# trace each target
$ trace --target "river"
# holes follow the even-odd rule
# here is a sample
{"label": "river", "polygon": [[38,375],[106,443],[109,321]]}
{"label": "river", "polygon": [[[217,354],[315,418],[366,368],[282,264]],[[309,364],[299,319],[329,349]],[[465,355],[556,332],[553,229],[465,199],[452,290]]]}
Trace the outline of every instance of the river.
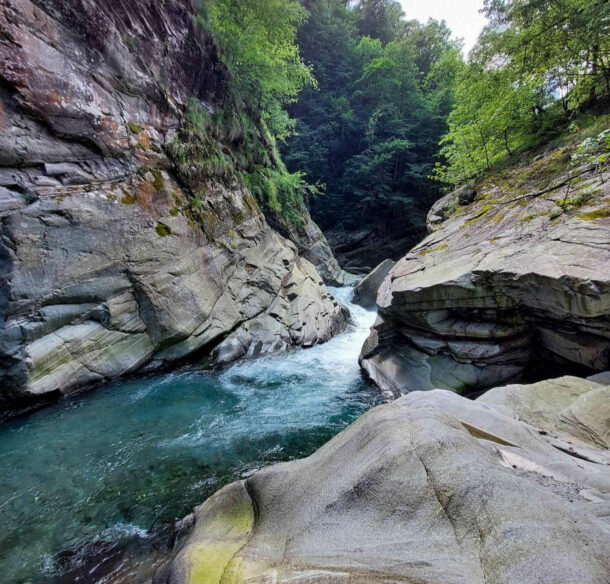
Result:
{"label": "river", "polygon": [[6,584],[34,584],[40,582],[81,582],[88,584],[118,581],[117,574],[129,572],[131,582],[145,577],[154,567],[149,558],[167,552],[163,547],[171,544],[168,527],[222,486],[272,463],[307,456],[380,401],[377,391],[364,381],[356,359],[376,315],[350,303],[351,288],[331,289],[336,298],[350,308],[353,323],[347,331],[324,345],[256,360],[242,361],[216,373],[191,369],[118,381],[94,391],[65,399],[41,411],[9,421],[0,426],[0,575]]}

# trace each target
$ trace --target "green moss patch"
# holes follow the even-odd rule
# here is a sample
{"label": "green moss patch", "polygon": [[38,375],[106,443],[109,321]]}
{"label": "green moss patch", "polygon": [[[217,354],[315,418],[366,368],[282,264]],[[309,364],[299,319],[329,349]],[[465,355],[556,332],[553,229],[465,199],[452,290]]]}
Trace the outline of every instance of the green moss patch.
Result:
{"label": "green moss patch", "polygon": [[221,491],[205,504],[211,507],[211,513],[205,517],[205,531],[194,544],[189,546],[186,553],[185,564],[188,584],[217,584],[221,582],[238,581],[237,576],[246,568],[242,560],[235,556],[248,541],[254,524],[254,513],[251,502],[246,496]]}
{"label": "green moss patch", "polygon": [[610,218],[610,208],[604,208],[585,213],[581,213],[576,216],[585,221],[592,221],[600,219]]}
{"label": "green moss patch", "polygon": [[171,234],[171,228],[168,226],[164,224],[159,222],[156,226],[156,230],[157,234],[161,237],[165,237]]}
{"label": "green moss patch", "polygon": [[153,184],[154,190],[158,192],[163,191],[164,187],[164,180],[161,171],[158,169],[151,169],[151,173],[153,174],[154,180],[152,184]]}
{"label": "green moss patch", "polygon": [[460,229],[463,229],[487,217],[489,213],[493,208],[493,206],[488,204],[482,206],[479,210],[475,216],[467,220],[464,224],[460,226]]}
{"label": "green moss patch", "polygon": [[537,218],[551,215],[551,211],[543,211],[545,212],[541,212],[532,214],[526,216],[521,219],[521,223],[524,223],[529,222]]}
{"label": "green moss patch", "polygon": [[127,122],[127,126],[132,134],[138,135],[139,134],[143,131],[143,127],[138,124],[133,122]]}

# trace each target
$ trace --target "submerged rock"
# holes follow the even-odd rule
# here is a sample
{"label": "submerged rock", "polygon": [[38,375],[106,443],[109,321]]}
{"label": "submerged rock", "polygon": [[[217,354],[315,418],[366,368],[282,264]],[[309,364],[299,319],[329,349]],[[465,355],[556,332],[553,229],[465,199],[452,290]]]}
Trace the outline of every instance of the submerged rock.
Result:
{"label": "submerged rock", "polygon": [[550,372],[579,366],[584,371],[602,371],[610,367],[610,218],[604,210],[610,205],[610,182],[600,184],[598,174],[582,168],[571,182],[566,176],[565,152],[555,152],[528,167],[513,169],[507,176],[491,177],[477,188],[476,201],[469,204],[475,189],[453,193],[436,205],[429,215],[431,235],[398,262],[382,286],[378,296],[379,318],[361,354],[361,364],[370,377],[385,391],[397,396],[408,391],[441,388],[463,392],[483,389],[517,380],[534,367],[542,370],[542,378]]}
{"label": "submerged rock", "polygon": [[[190,98],[198,99],[202,111],[213,113],[226,104],[226,74],[212,42],[196,25],[191,2],[108,2],[8,0],[0,5],[0,75],[3,81],[0,97],[0,402],[9,405],[76,390],[141,369],[151,369],[195,354],[206,354],[236,330],[247,332],[246,352],[323,342],[347,325],[346,313],[329,294],[312,264],[300,256],[296,245],[272,229],[251,193],[235,178],[207,175],[193,179],[190,169],[181,168],[172,154],[183,141],[184,111]],[[310,257],[327,270],[334,260],[321,239]]]}
{"label": "submerged rock", "polygon": [[[302,582],[480,584],[554,584],[558,582],[604,584],[610,580],[610,563],[607,552],[610,541],[610,457],[598,440],[599,423],[608,415],[596,411],[600,395],[610,404],[610,388],[574,377],[541,384],[496,389],[474,402],[447,391],[416,392],[368,413],[309,458],[264,469],[221,490],[195,511],[195,529],[179,549],[174,560],[158,574],[158,583],[219,582]],[[565,413],[579,411],[578,421]]]}
{"label": "submerged rock", "polygon": [[353,302],[365,308],[374,308],[376,304],[377,293],[384,280],[395,265],[395,262],[387,258],[373,270],[362,280],[355,286],[354,291]]}

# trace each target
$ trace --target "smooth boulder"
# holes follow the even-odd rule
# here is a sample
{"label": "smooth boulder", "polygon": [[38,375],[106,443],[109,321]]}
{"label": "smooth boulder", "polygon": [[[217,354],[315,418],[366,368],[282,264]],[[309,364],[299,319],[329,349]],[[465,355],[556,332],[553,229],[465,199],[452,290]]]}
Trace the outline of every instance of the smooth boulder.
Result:
{"label": "smooth boulder", "polygon": [[[581,399],[589,415],[595,401],[587,402],[588,395],[601,391],[610,401],[610,388],[575,378],[562,378],[542,390],[538,385],[496,390],[494,398],[471,401],[447,391],[416,392],[371,411],[307,459],[273,466],[222,489],[194,512],[194,531],[179,547],[172,562],[157,575],[157,583],[173,584],[225,582],[328,583],[513,584],[604,584],[610,580],[610,524],[610,471],[608,450],[584,438],[579,428],[567,423],[556,436],[554,429],[563,412]],[[553,389],[564,397],[546,405],[542,428],[518,419],[522,409],[509,406],[516,392],[537,397]],[[566,440],[575,428],[576,449]],[[533,410],[531,422],[539,420]],[[497,406],[498,395],[506,398]]]}
{"label": "smooth boulder", "polygon": [[363,279],[354,288],[353,302],[367,309],[373,309],[376,305],[377,294],[381,285],[391,270],[395,266],[395,262],[387,258],[373,270]]}

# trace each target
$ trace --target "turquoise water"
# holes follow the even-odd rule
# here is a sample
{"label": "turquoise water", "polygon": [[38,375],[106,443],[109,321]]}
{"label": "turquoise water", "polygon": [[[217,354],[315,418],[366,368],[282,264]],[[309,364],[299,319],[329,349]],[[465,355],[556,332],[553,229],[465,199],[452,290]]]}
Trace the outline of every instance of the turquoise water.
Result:
{"label": "turquoise water", "polygon": [[[79,582],[106,582],[107,569],[103,565],[114,543],[127,542],[143,556],[151,553],[162,527],[184,516],[221,486],[270,463],[307,456],[379,401],[377,392],[362,380],[356,359],[375,314],[349,304],[355,324],[346,333],[319,347],[253,361],[243,361],[219,373],[185,371],[113,383],[94,392],[69,399],[24,418],[12,420],[0,426],[0,581],[10,584],[44,581]],[[100,562],[85,566],[76,578],[70,571],[96,553]],[[332,290],[341,302],[348,303],[350,290]]]}

